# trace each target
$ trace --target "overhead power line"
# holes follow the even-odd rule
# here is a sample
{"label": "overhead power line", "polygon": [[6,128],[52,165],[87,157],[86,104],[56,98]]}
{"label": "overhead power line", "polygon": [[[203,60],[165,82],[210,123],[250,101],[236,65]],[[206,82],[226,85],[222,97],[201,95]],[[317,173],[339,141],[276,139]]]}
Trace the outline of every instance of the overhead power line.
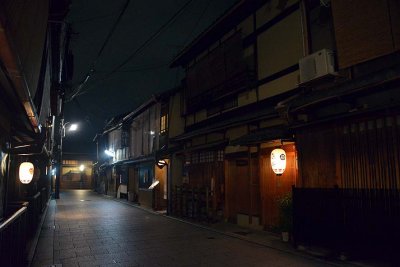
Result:
{"label": "overhead power line", "polygon": [[98,52],[96,57],[91,64],[89,70],[86,74],[84,79],[83,80],[72,92],[69,100],[71,100],[80,93],[80,92],[84,87],[85,85],[89,80],[91,76],[95,71],[95,67],[97,62],[102,54],[105,48],[109,42],[114,32],[125,12],[130,2],[130,0],[126,0],[125,4],[124,5],[121,10],[117,19],[108,33],[105,40],[102,45],[99,51]]}
{"label": "overhead power line", "polygon": [[[112,70],[106,76],[96,82],[100,82],[105,80],[109,78],[116,73],[123,67],[128,63],[138,54],[144,49],[153,41],[177,19],[181,13],[183,13],[185,10],[194,0],[189,0],[167,21],[154,33],[144,42],[136,49],[122,62]],[[77,93],[73,95],[71,99],[79,94],[79,95],[84,93],[84,91],[82,91],[83,87],[87,82],[87,81],[80,85],[82,85]],[[86,88],[86,91],[93,87],[93,85],[90,87]]]}
{"label": "overhead power line", "polygon": [[201,20],[207,11],[212,1],[213,0],[209,0],[206,4],[204,8],[199,17],[195,23],[190,34],[189,34],[187,39],[184,41],[183,45],[186,46],[189,41],[193,38],[192,36],[195,31],[199,25],[201,21]]}

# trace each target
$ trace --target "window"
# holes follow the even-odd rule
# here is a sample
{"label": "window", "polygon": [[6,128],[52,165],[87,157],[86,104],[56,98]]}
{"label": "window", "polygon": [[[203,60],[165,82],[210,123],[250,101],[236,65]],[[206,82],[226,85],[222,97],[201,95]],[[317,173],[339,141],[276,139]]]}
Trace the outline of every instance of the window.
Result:
{"label": "window", "polygon": [[222,150],[218,151],[205,151],[198,153],[192,153],[189,158],[188,156],[186,159],[186,164],[188,165],[192,164],[207,163],[211,163],[215,161],[223,161],[224,156],[224,151]]}
{"label": "window", "polygon": [[224,151],[222,150],[218,150],[217,153],[217,161],[224,161]]}
{"label": "window", "polygon": [[160,123],[160,133],[162,134],[166,132],[167,130],[167,122],[168,118],[167,115],[163,115],[161,118]]}
{"label": "window", "polygon": [[161,108],[160,128],[160,134],[163,134],[167,132],[168,130],[168,106],[165,104],[163,104]]}
{"label": "window", "polygon": [[207,116],[209,117],[227,110],[237,107],[238,105],[237,95],[232,96],[234,97],[230,97],[222,102],[218,102],[207,108]]}
{"label": "window", "polygon": [[129,144],[129,132],[127,130],[123,130],[121,133],[121,147],[123,148],[128,146]]}

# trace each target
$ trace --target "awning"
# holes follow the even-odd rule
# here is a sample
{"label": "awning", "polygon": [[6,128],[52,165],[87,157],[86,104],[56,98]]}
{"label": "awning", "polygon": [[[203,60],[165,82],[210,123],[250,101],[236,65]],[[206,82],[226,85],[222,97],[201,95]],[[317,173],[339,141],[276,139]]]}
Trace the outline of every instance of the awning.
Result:
{"label": "awning", "polygon": [[132,165],[141,163],[148,162],[152,161],[155,162],[155,156],[154,155],[148,156],[138,158],[125,160],[113,163],[116,164],[122,164],[126,165],[128,164],[132,164]]}
{"label": "awning", "polygon": [[184,152],[191,152],[195,151],[204,150],[214,149],[223,148],[228,144],[228,140],[224,139],[225,140],[222,140],[214,142],[204,144],[190,147],[185,148],[183,151]]}
{"label": "awning", "polygon": [[156,159],[158,159],[167,158],[171,156],[169,155],[175,154],[175,153],[180,151],[183,150],[182,145],[179,145],[170,147],[166,148],[163,148],[157,151],[156,152]]}
{"label": "awning", "polygon": [[111,163],[104,163],[98,167],[100,168],[100,169],[113,166],[118,166],[131,164],[133,165],[146,162],[151,162],[151,161],[155,162],[155,156],[153,155],[149,155],[151,156],[145,156],[137,158],[132,159],[128,159],[116,161]]}
{"label": "awning", "polygon": [[276,127],[272,128],[268,128],[260,129],[258,130],[242,136],[229,142],[229,145],[234,146],[240,145],[238,146],[254,145],[259,144],[263,142],[280,139],[287,140],[293,140],[293,135],[287,128],[281,127]]}
{"label": "awning", "polygon": [[[214,132],[219,131],[225,131],[227,128],[232,127],[240,126],[249,123],[259,121],[264,119],[268,119],[277,118],[278,114],[272,105],[271,107],[264,108],[263,106],[261,110],[251,110],[252,107],[248,107],[248,109],[243,110],[241,109],[236,111],[241,113],[239,114],[229,115],[229,117],[219,119],[214,122],[204,121],[205,125],[198,124],[199,129],[193,130],[172,138],[170,140],[173,142],[179,141],[183,141],[197,136]],[[224,115],[228,116],[227,114]]]}

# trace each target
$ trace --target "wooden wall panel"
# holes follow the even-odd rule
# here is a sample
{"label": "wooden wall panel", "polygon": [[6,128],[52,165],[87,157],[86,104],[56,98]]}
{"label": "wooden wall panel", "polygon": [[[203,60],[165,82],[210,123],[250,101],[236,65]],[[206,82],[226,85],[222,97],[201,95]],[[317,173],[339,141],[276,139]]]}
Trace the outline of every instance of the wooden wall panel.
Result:
{"label": "wooden wall panel", "polygon": [[400,189],[400,116],[390,116],[386,117],[366,120],[344,125],[338,129],[338,137],[340,149],[340,162],[342,175],[342,185],[344,188],[375,189]]}
{"label": "wooden wall panel", "polygon": [[165,167],[161,169],[157,167],[155,167],[155,179],[159,181],[159,183],[157,186],[157,191],[155,207],[159,210],[161,209],[165,209],[167,206],[167,176],[167,166],[165,166]]}
{"label": "wooden wall panel", "polygon": [[279,214],[278,199],[292,191],[292,186],[296,184],[298,170],[297,169],[295,145],[286,145],[282,148],[285,150],[287,158],[287,164],[285,172],[281,176],[277,176],[272,170],[270,160],[270,154],[274,148],[263,149],[260,156],[260,192],[261,198],[262,220],[263,225],[268,229],[270,229],[278,226],[279,220]]}
{"label": "wooden wall panel", "polygon": [[299,154],[299,166],[301,175],[300,186],[307,188],[331,188],[336,185],[343,188],[362,189],[400,189],[400,115],[387,115],[389,116],[360,119],[344,122],[337,126],[333,125],[324,125],[319,128],[306,129],[296,135]]}
{"label": "wooden wall panel", "polygon": [[129,167],[128,174],[128,192],[133,193],[134,195],[134,200],[138,199],[137,198],[138,192],[138,170],[134,167]]}
{"label": "wooden wall panel", "polygon": [[261,79],[270,76],[291,66],[297,64],[299,60],[303,55],[303,47],[302,45],[303,41],[301,31],[301,24],[300,11],[298,10],[293,13],[258,36],[257,42],[258,52],[258,78]]}
{"label": "wooden wall panel", "polygon": [[344,68],[375,58],[393,52],[394,50],[388,4],[387,0],[334,0],[332,3],[332,9],[337,47],[338,55],[339,67]]}
{"label": "wooden wall panel", "polygon": [[252,158],[252,163],[251,170],[252,174],[250,178],[249,159],[245,157],[242,158],[235,158],[226,161],[225,174],[225,209],[226,207],[225,217],[235,221],[238,213],[243,214],[256,216],[260,216],[260,201],[259,178],[258,158]]}
{"label": "wooden wall panel", "polygon": [[298,186],[310,188],[331,188],[338,184],[336,169],[336,149],[334,129],[326,126],[321,126],[318,128],[303,129],[296,134],[298,153],[299,169],[300,177]]}

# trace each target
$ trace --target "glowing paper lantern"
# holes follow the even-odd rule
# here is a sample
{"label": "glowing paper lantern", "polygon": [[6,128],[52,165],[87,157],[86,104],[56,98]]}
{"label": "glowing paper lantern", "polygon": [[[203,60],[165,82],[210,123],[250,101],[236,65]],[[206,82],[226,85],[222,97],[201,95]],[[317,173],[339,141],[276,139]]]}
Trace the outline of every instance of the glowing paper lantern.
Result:
{"label": "glowing paper lantern", "polygon": [[282,149],[274,149],[271,153],[271,163],[272,169],[276,175],[282,175],[285,170],[286,166],[286,154],[284,150]]}
{"label": "glowing paper lantern", "polygon": [[19,171],[19,178],[22,184],[29,184],[32,180],[34,173],[34,165],[30,162],[24,162],[20,164]]}

